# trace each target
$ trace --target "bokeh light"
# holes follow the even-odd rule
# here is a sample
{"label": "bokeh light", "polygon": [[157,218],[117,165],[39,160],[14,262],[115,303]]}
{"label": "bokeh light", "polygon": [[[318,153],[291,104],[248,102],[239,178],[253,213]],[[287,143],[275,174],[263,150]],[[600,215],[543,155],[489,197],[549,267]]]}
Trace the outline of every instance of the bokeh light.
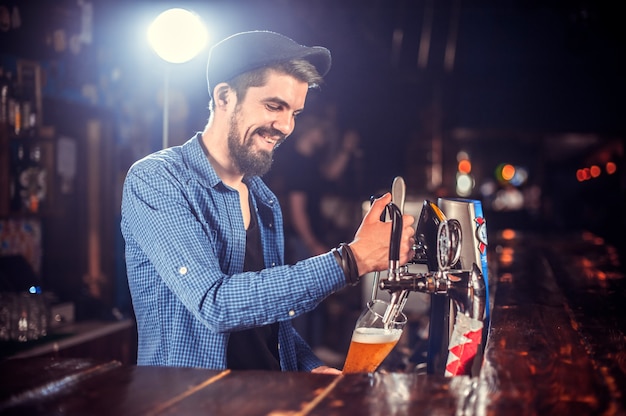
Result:
{"label": "bokeh light", "polygon": [[605,169],[607,173],[608,174],[610,175],[615,173],[617,169],[617,167],[615,163],[613,162],[608,162],[606,165]]}
{"label": "bokeh light", "polygon": [[205,46],[208,40],[208,33],[204,25],[198,16],[194,13],[188,10],[179,8],[174,8],[165,11],[158,16],[148,28],[148,41],[159,57],[168,62],[173,63],[184,63],[194,58]]}
{"label": "bokeh light", "polygon": [[467,174],[458,173],[456,183],[456,192],[459,196],[466,197],[470,195],[474,187],[474,180],[472,176]]}
{"label": "bokeh light", "polygon": [[514,177],[515,173],[516,170],[514,166],[510,164],[506,164],[502,167],[501,171],[501,175],[503,180],[508,182],[509,181]]}
{"label": "bokeh light", "polygon": [[469,174],[471,171],[472,167],[471,162],[467,159],[463,159],[458,162],[458,171],[461,173],[465,174]]}
{"label": "bokeh light", "polygon": [[595,165],[594,165],[589,168],[591,178],[596,178],[601,175],[601,170],[599,166]]}

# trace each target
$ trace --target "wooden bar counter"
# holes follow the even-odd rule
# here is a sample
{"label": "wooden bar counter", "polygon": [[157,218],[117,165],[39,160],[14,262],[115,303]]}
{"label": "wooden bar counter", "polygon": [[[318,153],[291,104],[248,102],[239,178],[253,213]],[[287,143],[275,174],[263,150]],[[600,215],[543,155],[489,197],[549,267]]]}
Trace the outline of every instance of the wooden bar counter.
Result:
{"label": "wooden bar counter", "polygon": [[482,368],[476,376],[447,377],[412,373],[382,373],[332,376],[303,373],[279,373],[255,371],[216,371],[203,369],[142,367],[107,360],[38,357],[10,359],[0,362],[0,414],[129,415],[350,415],[626,415],[626,355],[624,275],[615,252],[595,236],[584,233],[558,237],[526,235],[511,232],[500,234],[490,242],[490,273],[493,279],[493,308]]}

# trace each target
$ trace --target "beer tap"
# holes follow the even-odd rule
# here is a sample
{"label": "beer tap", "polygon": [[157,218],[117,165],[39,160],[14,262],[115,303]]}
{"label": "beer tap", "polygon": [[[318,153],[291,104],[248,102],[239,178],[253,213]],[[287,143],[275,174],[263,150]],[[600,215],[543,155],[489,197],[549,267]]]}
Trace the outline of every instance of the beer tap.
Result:
{"label": "beer tap", "polygon": [[[401,212],[397,205],[392,202],[387,205],[387,211],[392,221],[392,225],[391,238],[389,252],[389,266],[387,279],[380,280],[378,286],[384,289],[384,282],[389,281],[398,282],[403,275],[400,263],[400,242],[402,231],[403,221]],[[409,294],[409,289],[400,288],[391,292],[390,306],[385,313],[383,320],[386,323],[392,322],[403,309]]]}
{"label": "beer tap", "polygon": [[[472,263],[467,270],[459,270],[459,261],[461,254],[462,228],[459,220],[446,218],[436,205],[425,200],[424,208],[430,209],[426,215],[432,215],[428,220],[427,232],[422,235],[416,235],[416,251],[413,262],[428,264],[429,271],[425,273],[411,273],[411,264],[399,265],[399,253],[402,224],[402,213],[392,202],[386,207],[392,220],[392,229],[390,245],[389,267],[387,278],[379,280],[379,289],[388,291],[391,296],[391,305],[384,317],[384,322],[389,322],[401,312],[410,292],[419,292],[431,294],[436,298],[441,295],[447,296],[456,306],[456,319],[448,345],[449,353],[445,371],[446,375],[454,375],[467,374],[480,343],[487,303],[485,282],[480,268],[476,263]],[[431,231],[438,223],[434,245]],[[463,341],[462,337],[471,338],[470,344]],[[432,259],[436,257],[436,267]]]}
{"label": "beer tap", "polygon": [[392,305],[395,296],[398,300],[398,305],[402,305],[408,292],[419,292],[438,295],[448,295],[454,302],[458,312],[472,318],[482,320],[485,312],[485,285],[479,268],[474,263],[470,271],[453,270],[414,274],[409,272],[400,272],[395,279],[382,279],[379,284],[380,289],[389,291],[392,297]]}
{"label": "beer tap", "polygon": [[453,268],[458,262],[460,256],[461,230],[459,222],[454,219],[446,219],[439,224],[437,236],[437,253],[438,271],[423,273],[412,273],[409,269],[409,264],[399,266],[399,249],[402,224],[402,216],[392,202],[388,207],[392,220],[392,235],[390,245],[390,255],[388,275],[386,279],[381,279],[378,287],[391,293],[392,303],[402,307],[409,292],[420,292],[439,295],[448,295],[455,303],[457,311],[475,319],[483,319],[485,308],[485,285],[480,268],[474,263],[470,270],[458,270]]}
{"label": "beer tap", "polygon": [[[392,200],[391,202],[398,208],[401,214],[403,213],[406,196],[406,187],[404,179],[398,175],[394,179],[391,190]],[[380,280],[380,272],[376,271],[374,274],[374,278],[371,297],[372,300],[376,299]],[[391,208],[388,207],[381,215],[380,221],[386,221],[390,220],[388,213]],[[369,201],[373,204],[374,197],[372,196]],[[392,258],[391,253],[389,258]]]}

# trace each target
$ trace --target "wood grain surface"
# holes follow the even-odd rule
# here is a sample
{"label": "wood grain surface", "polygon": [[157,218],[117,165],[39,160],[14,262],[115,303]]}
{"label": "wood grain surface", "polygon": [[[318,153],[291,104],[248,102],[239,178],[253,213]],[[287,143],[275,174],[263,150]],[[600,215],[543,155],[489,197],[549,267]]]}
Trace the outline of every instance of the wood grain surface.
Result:
{"label": "wood grain surface", "polygon": [[491,319],[482,365],[477,376],[446,377],[413,373],[387,373],[334,375],[148,367],[123,365],[116,361],[62,358],[11,359],[0,362],[0,414],[131,415],[318,415],[624,415],[626,407],[625,298],[623,269],[612,248],[592,235],[544,236],[518,234],[514,239],[490,239],[489,265],[494,287]]}

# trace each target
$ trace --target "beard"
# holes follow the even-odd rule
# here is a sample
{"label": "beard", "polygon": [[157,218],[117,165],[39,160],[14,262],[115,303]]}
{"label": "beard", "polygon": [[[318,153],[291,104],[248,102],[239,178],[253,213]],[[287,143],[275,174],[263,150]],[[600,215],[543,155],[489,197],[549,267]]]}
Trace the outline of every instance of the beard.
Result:
{"label": "beard", "polygon": [[[228,147],[232,160],[239,172],[245,176],[262,176],[268,172],[272,166],[274,150],[287,138],[279,131],[272,128],[259,128],[253,131],[249,138],[243,142],[238,130],[237,117],[235,113],[231,119],[228,137]],[[257,135],[263,136],[281,137],[271,152],[254,148],[255,137]]]}

